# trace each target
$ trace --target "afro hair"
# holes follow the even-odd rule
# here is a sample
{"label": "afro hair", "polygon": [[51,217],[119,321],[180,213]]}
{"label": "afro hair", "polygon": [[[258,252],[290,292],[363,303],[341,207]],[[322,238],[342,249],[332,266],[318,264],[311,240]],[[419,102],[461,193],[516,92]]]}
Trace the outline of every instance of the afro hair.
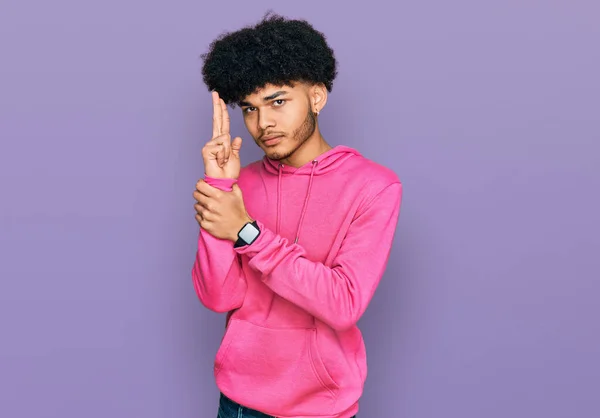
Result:
{"label": "afro hair", "polygon": [[293,20],[268,12],[259,23],[253,26],[247,26],[237,31],[222,34],[210,44],[209,51],[201,56],[204,61],[202,72],[204,82],[210,91],[217,91],[225,103],[235,106],[247,96],[268,84],[280,86],[291,85],[296,82],[306,82],[312,84],[323,84],[330,93],[337,73],[337,64],[333,50],[329,47],[323,34],[315,29],[306,20]]}

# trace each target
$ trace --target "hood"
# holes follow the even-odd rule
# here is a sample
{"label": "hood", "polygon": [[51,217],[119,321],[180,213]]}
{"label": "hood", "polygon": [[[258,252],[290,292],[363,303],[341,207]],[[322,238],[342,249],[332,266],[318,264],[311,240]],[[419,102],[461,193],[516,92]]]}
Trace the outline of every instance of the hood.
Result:
{"label": "hood", "polygon": [[279,161],[269,159],[267,156],[263,157],[263,165],[266,171],[272,174],[279,175],[281,173],[285,174],[308,175],[312,175],[316,176],[327,173],[340,167],[347,159],[360,154],[357,150],[349,147],[340,145],[333,148],[317,157],[313,160],[298,168],[285,165],[281,165]]}

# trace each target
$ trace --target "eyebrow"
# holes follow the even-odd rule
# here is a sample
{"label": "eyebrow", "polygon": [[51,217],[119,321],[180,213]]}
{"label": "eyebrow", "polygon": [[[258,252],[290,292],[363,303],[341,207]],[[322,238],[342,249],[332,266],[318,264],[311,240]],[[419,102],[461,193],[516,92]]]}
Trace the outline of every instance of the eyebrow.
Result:
{"label": "eyebrow", "polygon": [[[269,101],[281,96],[288,94],[288,92],[283,90],[281,90],[263,98],[263,100],[264,102]],[[253,106],[249,103],[244,101],[242,101],[238,104],[241,106]]]}

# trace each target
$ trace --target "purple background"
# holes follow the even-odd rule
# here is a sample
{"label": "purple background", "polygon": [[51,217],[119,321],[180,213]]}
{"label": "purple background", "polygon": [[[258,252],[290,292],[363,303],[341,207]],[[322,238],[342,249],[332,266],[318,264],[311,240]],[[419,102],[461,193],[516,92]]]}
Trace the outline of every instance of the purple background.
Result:
{"label": "purple background", "polygon": [[[225,319],[204,309],[196,299],[190,276],[197,236],[191,193],[203,171],[200,150],[211,134],[211,99],[200,78],[201,54],[215,35],[258,20],[268,8],[295,17],[305,17],[326,34],[340,61],[340,75],[321,118],[323,134],[333,145],[347,144],[395,170],[403,181],[405,192],[398,233],[387,273],[361,324],[369,355],[369,372],[360,417],[462,418],[553,417],[597,418],[600,414],[600,197],[600,8],[595,1],[433,1],[396,5],[384,0],[334,6],[332,2],[300,2],[84,1],[22,2],[8,0],[0,8],[0,416],[4,418],[215,417],[217,394],[211,368]],[[259,150],[245,131],[237,108],[233,113],[233,132],[244,136],[244,163],[260,157]]]}

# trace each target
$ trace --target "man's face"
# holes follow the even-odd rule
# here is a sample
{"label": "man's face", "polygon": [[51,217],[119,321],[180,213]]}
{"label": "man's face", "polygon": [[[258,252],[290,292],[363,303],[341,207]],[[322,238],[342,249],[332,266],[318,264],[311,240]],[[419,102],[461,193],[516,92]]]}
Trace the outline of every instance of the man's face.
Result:
{"label": "man's face", "polygon": [[299,83],[293,87],[268,85],[245,98],[240,103],[246,127],[259,147],[263,150],[268,157],[274,160],[281,160],[287,158],[292,154],[315,133],[316,120],[311,108],[309,98],[309,86]]}

